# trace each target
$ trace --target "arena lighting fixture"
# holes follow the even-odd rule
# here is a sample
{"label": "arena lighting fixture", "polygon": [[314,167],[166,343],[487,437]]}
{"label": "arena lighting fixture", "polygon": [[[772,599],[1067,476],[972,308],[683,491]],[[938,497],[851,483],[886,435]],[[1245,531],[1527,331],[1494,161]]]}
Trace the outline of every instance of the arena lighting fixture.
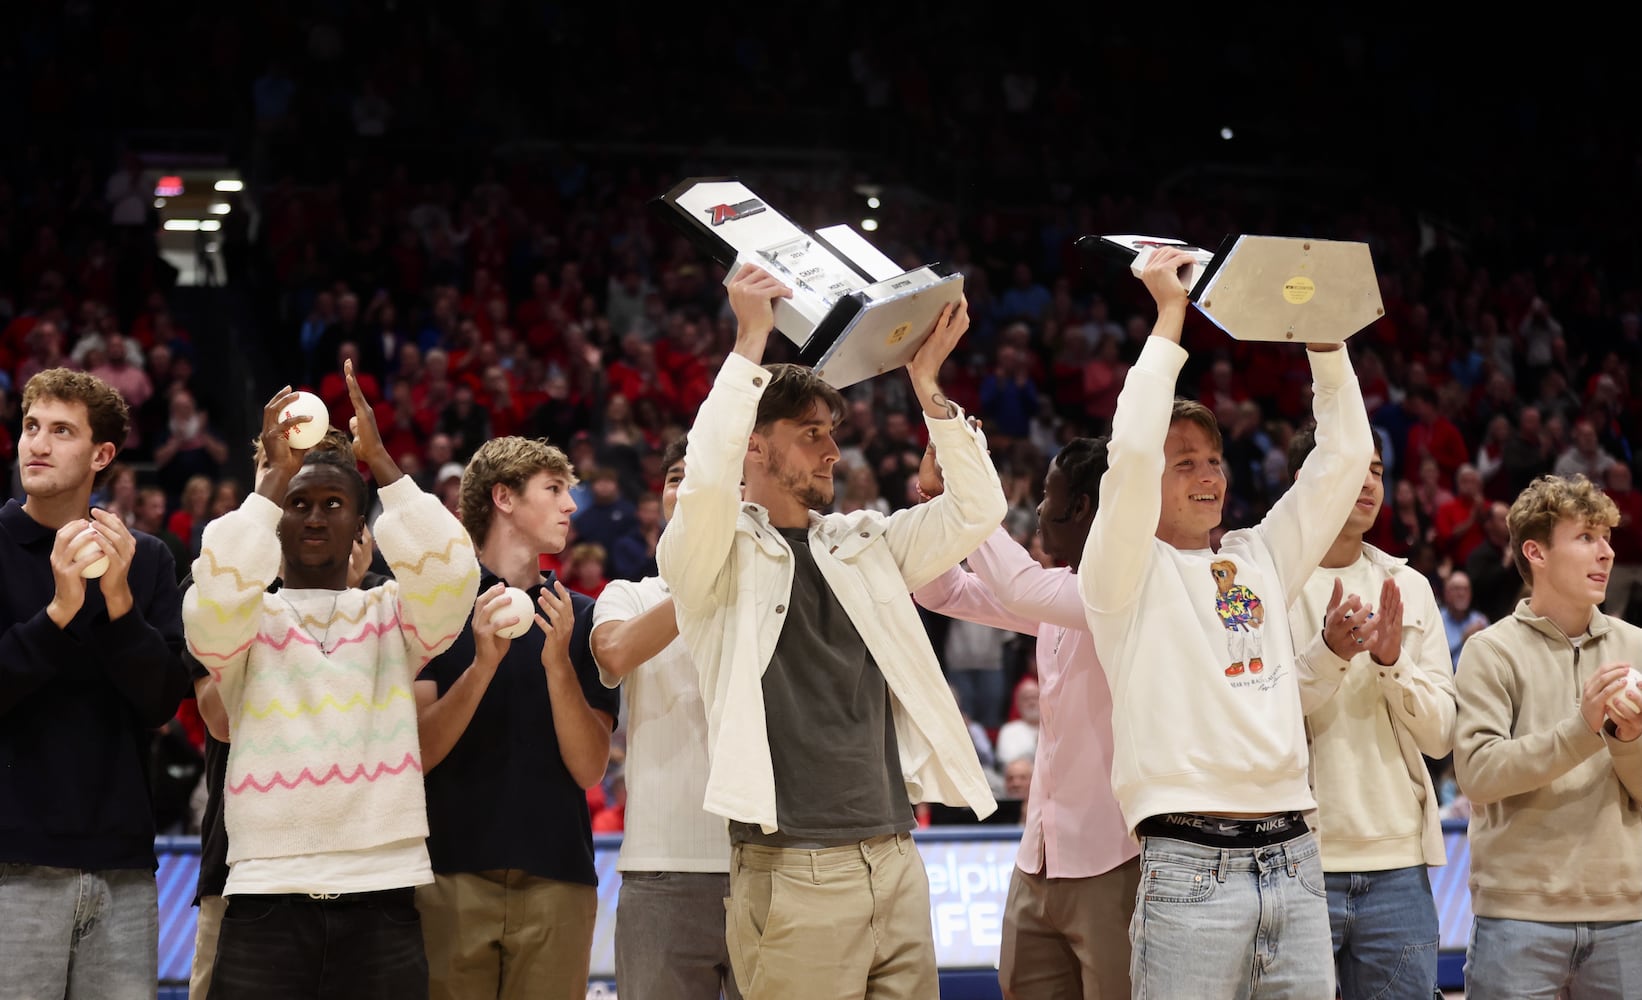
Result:
{"label": "arena lighting fixture", "polygon": [[159,209],[164,208],[167,203],[166,198],[154,198],[153,208]]}
{"label": "arena lighting fixture", "polygon": [[218,202],[210,205],[210,213],[218,215],[225,215],[231,213],[231,206],[225,202]]}
{"label": "arena lighting fixture", "polygon": [[1228,125],[1220,129],[1219,134],[1222,139],[1228,141],[1234,139],[1234,132]]}
{"label": "arena lighting fixture", "polygon": [[182,232],[190,232],[199,231],[202,227],[201,221],[196,219],[167,219],[164,224],[165,231]]}
{"label": "arena lighting fixture", "polygon": [[201,221],[198,226],[199,231],[210,232],[215,232],[221,230],[221,224],[220,220],[211,219]]}
{"label": "arena lighting fixture", "polygon": [[867,206],[872,209],[878,209],[881,205],[881,201],[877,196],[867,197]]}
{"label": "arena lighting fixture", "polygon": [[876,219],[870,218],[862,219],[861,225],[861,229],[870,232],[878,230],[878,223]]}
{"label": "arena lighting fixture", "polygon": [[214,190],[218,192],[231,193],[242,191],[244,186],[242,181],[233,179],[224,179],[215,181]]}

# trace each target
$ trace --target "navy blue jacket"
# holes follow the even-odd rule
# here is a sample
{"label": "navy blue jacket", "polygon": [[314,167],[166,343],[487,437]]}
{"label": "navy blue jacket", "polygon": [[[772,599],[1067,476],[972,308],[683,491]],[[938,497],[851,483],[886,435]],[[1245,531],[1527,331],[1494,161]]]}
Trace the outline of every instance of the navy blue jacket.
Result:
{"label": "navy blue jacket", "polygon": [[59,629],[44,612],[56,591],[49,560],[56,533],[32,519],[15,499],[0,509],[0,862],[82,869],[155,869],[154,830],[149,779],[151,733],[172,718],[191,681],[182,662],[181,598],[171,553],[159,539],[135,531],[136,551],[128,578],[134,601],[131,612],[111,622],[97,581],[87,581],[85,604],[66,629]]}

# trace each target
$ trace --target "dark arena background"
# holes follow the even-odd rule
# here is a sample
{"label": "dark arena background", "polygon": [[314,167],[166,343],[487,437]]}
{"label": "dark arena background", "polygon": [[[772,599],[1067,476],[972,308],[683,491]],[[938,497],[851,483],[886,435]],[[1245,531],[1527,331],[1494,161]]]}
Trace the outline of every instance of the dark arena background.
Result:
{"label": "dark arena background", "polygon": [[[463,462],[492,435],[544,436],[565,449],[580,473],[609,469],[632,516],[579,527],[553,569],[595,598],[608,580],[645,576],[643,503],[660,482],[660,452],[688,427],[735,335],[720,268],[656,216],[649,203],[686,176],[736,176],[804,227],[849,223],[904,267],[938,261],[964,274],[972,326],[942,378],[952,397],[983,421],[1012,508],[1006,525],[1030,547],[1044,469],[1064,440],[1108,431],[1118,390],[1152,323],[1151,298],[1122,265],[1077,251],[1082,234],[1151,233],[1214,248],[1230,233],[1360,240],[1371,247],[1386,315],[1347,342],[1386,458],[1386,506],[1368,539],[1426,574],[1439,599],[1466,573],[1474,609],[1495,620],[1513,606],[1520,580],[1467,565],[1478,540],[1443,515],[1464,465],[1477,470],[1487,499],[1508,501],[1535,475],[1577,466],[1629,496],[1642,424],[1641,136],[1631,104],[1632,40],[1535,24],[1504,34],[1358,21],[1359,11],[1111,11],[1098,6],[811,3],[795,9],[424,0],[152,5],[66,0],[16,5],[0,63],[0,453],[15,497],[21,390],[32,373],[62,364],[104,374],[128,399],[136,425],[100,502],[171,536],[184,570],[206,524],[245,498],[262,404],[283,383],[313,388],[346,420],[339,359],[353,357],[391,453],[425,488],[451,499]],[[1300,348],[1236,343],[1194,312],[1181,388],[1215,410],[1226,436],[1227,528],[1254,524],[1285,489],[1284,448],[1309,415],[1309,375]],[[1018,828],[934,810],[921,832],[944,997],[995,997],[999,931]],[[155,740],[151,781],[160,836],[161,996],[185,996],[193,943],[203,726],[188,701]],[[843,510],[913,504],[922,432],[904,376],[889,374],[849,389],[836,503]],[[991,741],[1019,717],[1014,694],[1034,663],[1030,636],[964,637],[929,615],[934,649],[964,674],[963,705]],[[1431,873],[1442,925],[1442,986],[1459,991],[1470,924],[1465,801],[1445,762],[1434,761],[1450,864]],[[602,885],[589,995],[614,995],[611,943],[624,789],[619,730],[607,779],[590,794]],[[1642,578],[1642,526],[1615,529],[1616,567]],[[1615,614],[1642,621],[1642,595],[1627,583]]]}

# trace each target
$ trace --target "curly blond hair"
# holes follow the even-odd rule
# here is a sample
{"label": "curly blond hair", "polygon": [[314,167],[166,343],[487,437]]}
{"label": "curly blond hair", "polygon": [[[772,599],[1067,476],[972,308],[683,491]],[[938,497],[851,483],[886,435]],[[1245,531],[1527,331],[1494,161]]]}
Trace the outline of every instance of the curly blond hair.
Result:
{"label": "curly blond hair", "polygon": [[513,436],[493,438],[480,447],[469,461],[462,477],[459,496],[459,518],[475,544],[481,546],[485,543],[495,510],[492,495],[493,488],[500,483],[515,492],[521,492],[529,480],[541,472],[564,478],[568,485],[578,482],[569,459],[563,451],[544,440]]}
{"label": "curly blond hair", "polygon": [[1514,501],[1507,515],[1513,560],[1521,576],[1531,585],[1533,581],[1531,567],[1523,552],[1523,542],[1532,539],[1549,548],[1555,525],[1567,519],[1586,525],[1611,528],[1618,524],[1620,517],[1616,504],[1602,490],[1581,474],[1573,477],[1543,476],[1535,479]]}

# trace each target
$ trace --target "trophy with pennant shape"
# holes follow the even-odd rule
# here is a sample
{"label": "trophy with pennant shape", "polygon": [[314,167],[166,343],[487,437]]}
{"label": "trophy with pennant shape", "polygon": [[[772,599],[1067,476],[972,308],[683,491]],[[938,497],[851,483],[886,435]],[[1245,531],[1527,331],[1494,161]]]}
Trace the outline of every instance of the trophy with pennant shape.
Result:
{"label": "trophy with pennant shape", "polygon": [[1294,237],[1232,236],[1213,252],[1169,238],[1128,235],[1081,237],[1076,243],[1084,251],[1102,253],[1126,261],[1137,277],[1158,249],[1171,246],[1185,251],[1192,260],[1181,269],[1180,277],[1197,309],[1236,340],[1338,344],[1385,314],[1368,244]]}
{"label": "trophy with pennant shape", "polygon": [[944,306],[961,301],[964,277],[939,263],[904,271],[849,225],[836,225],[811,232],[783,216],[739,181],[728,177],[686,179],[653,203],[656,211],[729,272],[726,283],[746,264],[758,265],[791,288],[793,297],[776,300],[775,327],[798,347],[800,360],[833,387],[842,388],[905,365],[929,336]]}

